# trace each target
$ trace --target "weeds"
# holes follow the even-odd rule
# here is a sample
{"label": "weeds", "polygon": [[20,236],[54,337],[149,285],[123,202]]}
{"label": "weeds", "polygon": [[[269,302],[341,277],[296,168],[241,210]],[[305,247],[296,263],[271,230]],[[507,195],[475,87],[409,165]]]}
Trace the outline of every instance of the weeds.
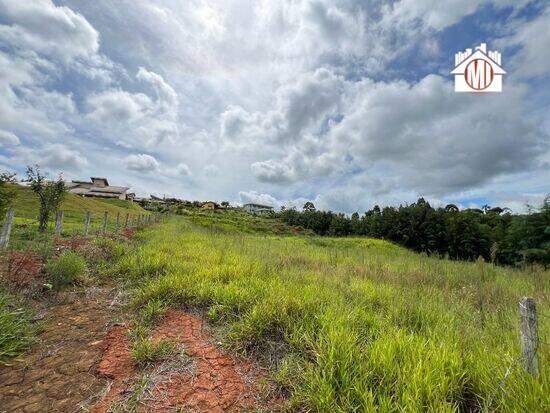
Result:
{"label": "weeds", "polygon": [[177,350],[177,346],[174,342],[165,340],[159,341],[154,341],[149,338],[140,338],[132,342],[131,349],[131,355],[137,364],[142,366],[166,359],[167,357],[175,354]]}
{"label": "weeds", "polygon": [[66,286],[71,285],[78,281],[86,272],[87,266],[84,258],[72,251],[66,251],[61,256],[50,259],[47,263],[45,268],[49,277],[49,281],[55,290]]}
{"label": "weeds", "polygon": [[30,314],[26,309],[16,306],[12,298],[5,292],[0,289],[0,362],[10,357],[14,357],[28,348],[32,342],[32,337],[35,329],[30,322]]}

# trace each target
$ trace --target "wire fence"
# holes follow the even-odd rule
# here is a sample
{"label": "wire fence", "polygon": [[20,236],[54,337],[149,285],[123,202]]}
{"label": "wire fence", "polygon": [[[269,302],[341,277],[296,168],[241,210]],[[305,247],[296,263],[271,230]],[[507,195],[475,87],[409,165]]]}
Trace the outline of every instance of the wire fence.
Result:
{"label": "wire fence", "polygon": [[14,208],[9,208],[4,217],[0,234],[0,251],[5,250],[13,244],[20,245],[40,235],[59,237],[76,236],[86,237],[97,234],[101,235],[116,234],[128,230],[144,227],[160,220],[160,214],[144,213],[140,211],[112,212],[107,210],[94,213],[88,210],[76,211],[67,211],[59,210],[43,232],[39,232],[37,220],[23,216],[18,216]]}

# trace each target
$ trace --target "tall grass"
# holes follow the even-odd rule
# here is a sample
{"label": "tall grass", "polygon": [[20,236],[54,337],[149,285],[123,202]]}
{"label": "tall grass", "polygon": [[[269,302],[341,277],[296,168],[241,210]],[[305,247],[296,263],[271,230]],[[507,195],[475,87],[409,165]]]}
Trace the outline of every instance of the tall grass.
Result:
{"label": "tall grass", "polygon": [[[144,244],[118,262],[116,271],[134,283],[133,304],[138,308],[160,303],[204,308],[212,321],[226,326],[228,344],[237,351],[262,353],[272,360],[276,378],[290,396],[290,405],[293,409],[326,412],[370,411],[392,412],[397,411],[493,411],[528,412],[550,411],[550,348],[543,346],[539,349],[541,371],[539,379],[522,372],[519,361],[517,300],[524,295],[534,296],[542,313],[548,313],[550,273],[498,268],[488,264],[449,261],[418,255],[384,241],[360,238],[333,239],[329,238],[263,236],[196,227],[186,218],[175,218],[158,227],[146,229],[143,234]],[[550,318],[540,317],[541,336],[550,337]]]}
{"label": "tall grass", "polygon": [[18,355],[28,348],[32,342],[32,337],[34,332],[34,328],[30,321],[30,313],[26,309],[19,306],[14,298],[4,291],[0,289],[0,362],[5,361],[9,358]]}

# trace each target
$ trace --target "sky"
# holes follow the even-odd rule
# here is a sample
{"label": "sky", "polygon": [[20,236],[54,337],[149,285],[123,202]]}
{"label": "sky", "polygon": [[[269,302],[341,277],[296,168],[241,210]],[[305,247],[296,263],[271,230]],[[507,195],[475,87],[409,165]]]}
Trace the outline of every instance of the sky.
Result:
{"label": "sky", "polygon": [[[435,205],[458,204],[462,206],[501,205],[521,213],[527,203],[539,204],[550,189],[550,1],[509,0],[218,0],[0,0],[0,170],[13,171],[23,178],[27,165],[39,164],[52,178],[62,172],[65,179],[83,179],[93,176],[106,176],[113,185],[127,185],[140,195],[165,195],[189,199],[299,206],[309,199],[320,209],[349,213],[366,211],[373,206],[409,203],[422,196]],[[501,52],[505,75],[502,93],[484,94],[454,93],[454,54],[482,43]]]}

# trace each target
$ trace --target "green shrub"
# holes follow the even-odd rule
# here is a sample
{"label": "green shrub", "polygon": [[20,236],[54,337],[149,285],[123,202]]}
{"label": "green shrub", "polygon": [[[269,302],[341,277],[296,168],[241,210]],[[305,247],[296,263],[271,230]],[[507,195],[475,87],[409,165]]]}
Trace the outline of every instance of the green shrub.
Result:
{"label": "green shrub", "polygon": [[69,285],[74,284],[79,278],[85,274],[87,268],[84,258],[77,254],[71,251],[69,251],[62,254],[61,256],[50,259],[47,263],[46,270],[49,276],[49,281],[54,288],[60,288]]}
{"label": "green shrub", "polygon": [[30,322],[30,315],[28,311],[13,305],[8,294],[0,289],[0,361],[17,355],[27,349],[32,342],[32,337],[34,332],[34,328]]}

